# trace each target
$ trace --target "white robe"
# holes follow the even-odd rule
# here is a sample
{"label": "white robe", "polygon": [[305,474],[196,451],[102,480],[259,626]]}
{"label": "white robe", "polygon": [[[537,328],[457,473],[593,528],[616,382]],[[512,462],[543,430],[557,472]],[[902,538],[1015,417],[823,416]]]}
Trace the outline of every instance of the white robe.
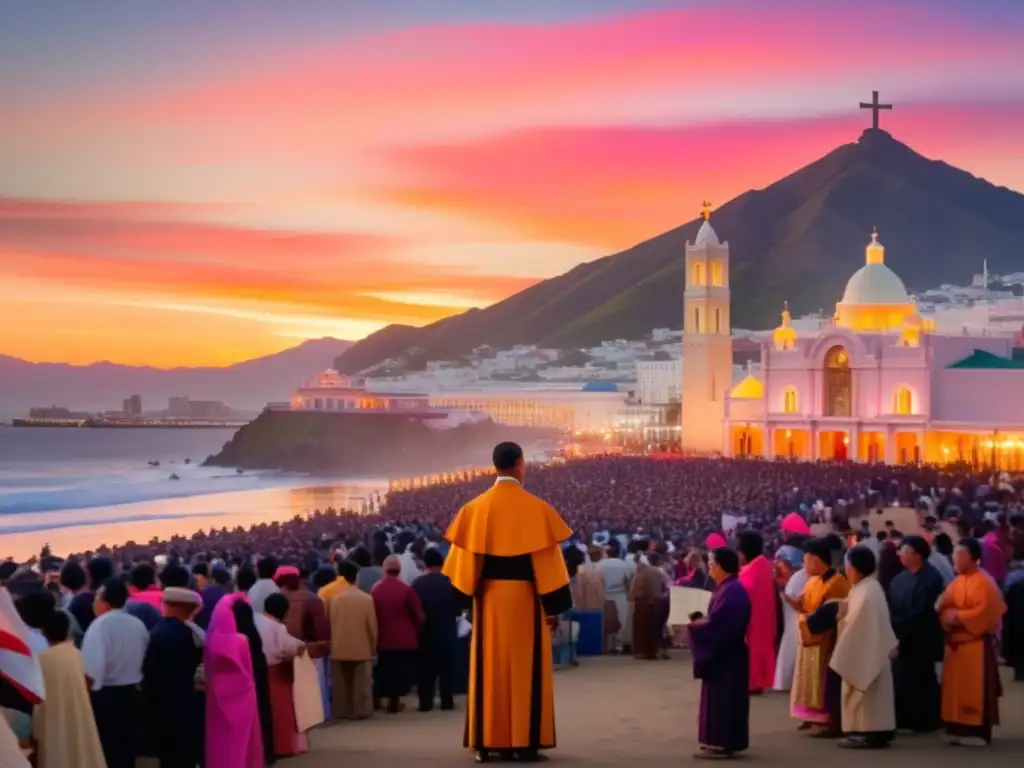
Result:
{"label": "white robe", "polygon": [[891,626],[888,605],[883,588],[875,577],[871,576],[860,581],[851,590],[846,600],[845,613],[839,621],[837,642],[829,665],[842,679],[842,704],[841,727],[844,732],[854,734],[894,732],[896,728],[894,693],[890,656],[898,647],[898,641]]}
{"label": "white robe", "polygon": [[[777,658],[773,688],[777,691],[787,691],[791,689],[795,671],[796,659],[799,641],[798,614],[789,604],[783,601],[784,629]],[[800,598],[809,577],[803,568],[791,575],[786,584],[784,591],[786,595],[792,598]]]}

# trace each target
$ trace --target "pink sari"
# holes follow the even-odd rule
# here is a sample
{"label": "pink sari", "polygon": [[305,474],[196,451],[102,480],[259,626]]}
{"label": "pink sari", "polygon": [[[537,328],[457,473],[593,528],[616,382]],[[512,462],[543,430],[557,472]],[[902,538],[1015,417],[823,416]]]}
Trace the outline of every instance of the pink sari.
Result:
{"label": "pink sari", "polygon": [[776,600],[776,587],[773,568],[763,554],[741,568],[739,579],[748,592],[751,604],[751,616],[746,636],[750,652],[750,691],[770,690],[774,684],[776,657],[776,644],[778,618]]}
{"label": "pink sari", "polygon": [[247,600],[243,594],[235,593],[226,596],[219,601],[213,613],[207,634],[204,655],[204,664],[206,684],[206,765],[221,768],[263,768],[264,758],[260,722],[249,645],[246,638],[238,633],[232,608],[236,602]]}

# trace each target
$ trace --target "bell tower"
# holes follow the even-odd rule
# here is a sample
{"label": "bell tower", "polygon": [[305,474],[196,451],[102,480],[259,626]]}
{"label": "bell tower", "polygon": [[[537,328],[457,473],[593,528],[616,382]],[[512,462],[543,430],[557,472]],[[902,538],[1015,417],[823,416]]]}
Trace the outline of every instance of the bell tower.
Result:
{"label": "bell tower", "polygon": [[681,387],[681,444],[684,451],[707,453],[722,451],[724,407],[725,398],[732,385],[732,354],[729,276],[729,245],[721,242],[710,222],[712,207],[705,201],[702,207],[703,222],[693,243],[686,243],[683,339],[683,379]]}

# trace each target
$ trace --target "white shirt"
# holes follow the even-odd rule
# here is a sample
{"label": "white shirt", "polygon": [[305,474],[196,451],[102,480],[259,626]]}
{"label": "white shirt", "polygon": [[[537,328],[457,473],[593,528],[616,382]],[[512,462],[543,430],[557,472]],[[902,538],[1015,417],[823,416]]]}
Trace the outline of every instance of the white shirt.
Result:
{"label": "white shirt", "polygon": [[413,555],[407,546],[405,551],[398,556],[402,567],[400,575],[401,580],[405,583],[411,585],[415,579],[422,575],[422,571],[417,564]]}
{"label": "white shirt", "polygon": [[268,596],[280,591],[272,579],[259,579],[247,593],[247,597],[252,606],[253,611],[258,614],[263,613],[265,601]]}
{"label": "white shirt", "polygon": [[284,662],[286,658],[294,655],[303,643],[289,634],[285,626],[281,623],[263,614],[256,614],[254,618],[256,626],[261,638],[264,653],[269,667]]}
{"label": "white shirt", "polygon": [[601,572],[605,582],[606,594],[610,596],[616,594],[626,594],[628,577],[634,575],[636,571],[636,563],[631,560],[627,561],[617,558],[606,558],[597,562],[595,567]]}
{"label": "white shirt", "polygon": [[149,641],[149,633],[141,620],[122,610],[111,610],[95,619],[90,625],[84,636],[81,651],[87,676],[93,681],[93,690],[109,687],[135,685],[141,682],[143,664]]}

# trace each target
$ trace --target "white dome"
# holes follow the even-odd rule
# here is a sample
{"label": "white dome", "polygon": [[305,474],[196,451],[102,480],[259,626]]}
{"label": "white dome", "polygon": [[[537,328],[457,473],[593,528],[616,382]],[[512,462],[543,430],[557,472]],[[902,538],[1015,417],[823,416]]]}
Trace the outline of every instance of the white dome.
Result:
{"label": "white dome", "polygon": [[705,219],[698,232],[694,243],[695,247],[707,244],[714,245],[720,245],[719,239],[709,220]]}
{"label": "white dome", "polygon": [[911,301],[904,284],[897,274],[883,263],[868,263],[852,275],[847,284],[841,303],[845,305],[903,305]]}

